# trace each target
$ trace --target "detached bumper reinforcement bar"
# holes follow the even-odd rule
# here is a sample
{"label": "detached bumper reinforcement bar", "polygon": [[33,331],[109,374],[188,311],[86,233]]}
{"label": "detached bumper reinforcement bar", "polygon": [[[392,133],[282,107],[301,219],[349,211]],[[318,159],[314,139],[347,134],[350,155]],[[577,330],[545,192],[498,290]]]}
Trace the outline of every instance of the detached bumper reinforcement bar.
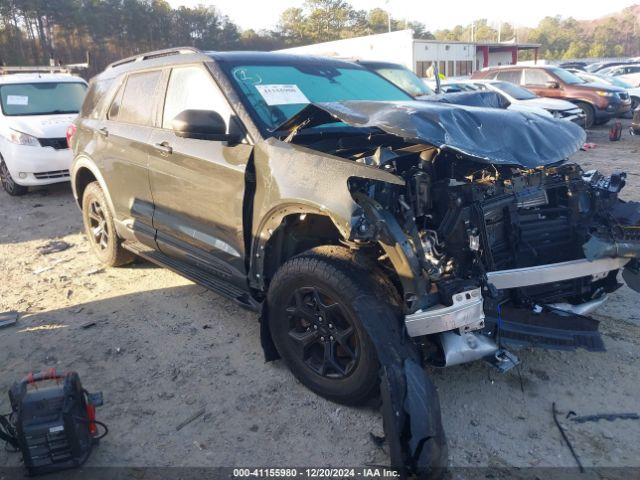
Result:
{"label": "detached bumper reinforcement bar", "polygon": [[523,287],[543,284],[600,274],[624,267],[631,259],[619,257],[615,258],[604,258],[593,261],[583,259],[557,263],[516,269],[487,272],[488,281],[497,289],[505,289]]}
{"label": "detached bumper reinforcement bar", "polygon": [[408,335],[414,337],[433,334],[457,329],[472,330],[484,327],[483,299],[479,288],[453,295],[453,304],[449,306],[439,305],[404,316]]}

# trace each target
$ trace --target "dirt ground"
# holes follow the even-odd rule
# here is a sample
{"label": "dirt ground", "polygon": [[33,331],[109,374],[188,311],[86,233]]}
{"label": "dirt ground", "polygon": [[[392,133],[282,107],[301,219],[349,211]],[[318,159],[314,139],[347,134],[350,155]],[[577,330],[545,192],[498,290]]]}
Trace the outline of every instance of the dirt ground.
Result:
{"label": "dirt ground", "polygon": [[[81,230],[81,217],[66,184],[13,198],[0,191],[0,311],[16,310],[22,313],[18,325],[0,330],[0,414],[11,410],[6,393],[13,381],[29,372],[50,368],[78,371],[87,389],[104,391],[105,404],[97,413],[112,431],[91,456],[88,466],[361,466],[388,463],[387,450],[374,445],[369,433],[382,435],[382,423],[377,408],[348,408],[323,400],[300,385],[281,362],[265,364],[260,346],[257,316],[175,274],[142,262],[120,269],[102,269],[90,253]],[[502,375],[481,362],[432,372],[440,394],[451,466],[519,467],[576,466],[551,417],[551,402],[556,402],[569,436],[585,466],[639,466],[640,420],[578,424],[563,419],[570,409],[581,415],[609,412],[639,412],[640,389],[640,298],[624,286],[597,312],[607,349],[606,353],[519,350],[522,366]],[[585,167],[608,172],[619,168],[630,174],[623,198],[640,200],[640,138],[624,133],[621,142],[609,143],[605,127],[589,131],[589,141],[597,144],[597,148],[579,153],[573,158]],[[69,242],[70,249],[45,255],[39,250],[53,240]],[[20,456],[0,451],[0,466],[20,465]],[[175,427],[203,407],[207,413],[178,432]]]}

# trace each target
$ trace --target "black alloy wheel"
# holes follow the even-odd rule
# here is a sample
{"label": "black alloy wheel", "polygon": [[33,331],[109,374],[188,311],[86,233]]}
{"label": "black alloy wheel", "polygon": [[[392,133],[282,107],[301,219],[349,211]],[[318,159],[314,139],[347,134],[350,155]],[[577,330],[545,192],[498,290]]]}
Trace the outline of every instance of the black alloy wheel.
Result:
{"label": "black alloy wheel", "polygon": [[105,266],[111,267],[124,265],[134,260],[134,255],[122,247],[122,241],[118,236],[115,225],[113,215],[111,211],[105,194],[98,182],[91,182],[82,193],[82,213],[85,232],[94,253]]}
{"label": "black alloy wheel", "polygon": [[357,366],[360,356],[360,347],[353,323],[345,309],[326,292],[314,286],[296,288],[291,294],[285,310],[289,320],[289,328],[288,335],[295,344],[300,360],[319,376],[329,378],[338,379],[348,377]]}
{"label": "black alloy wheel", "polygon": [[88,204],[88,209],[90,241],[94,244],[96,248],[102,251],[106,250],[109,246],[110,231],[103,208],[98,199],[94,199]]}

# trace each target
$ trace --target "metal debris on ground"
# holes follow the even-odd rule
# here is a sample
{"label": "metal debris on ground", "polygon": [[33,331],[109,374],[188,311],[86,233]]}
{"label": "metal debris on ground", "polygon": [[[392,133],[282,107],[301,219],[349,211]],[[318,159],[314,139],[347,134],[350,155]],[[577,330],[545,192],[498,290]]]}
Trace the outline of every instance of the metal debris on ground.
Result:
{"label": "metal debris on ground", "polygon": [[38,249],[41,255],[46,255],[63,251],[69,249],[72,245],[67,242],[63,241],[54,241],[49,242],[43,246]]}
{"label": "metal debris on ground", "polygon": [[82,325],[81,326],[82,329],[87,329],[96,326],[96,322],[95,321],[91,321],[91,322],[86,323]]}
{"label": "metal debris on ground", "polygon": [[88,276],[101,273],[105,271],[105,269],[100,267],[95,267],[97,268],[93,268],[84,272],[84,274]]}
{"label": "metal debris on ground", "polygon": [[10,312],[6,312],[0,313],[0,328],[8,327],[16,324],[19,316],[18,312],[14,311],[8,311]]}
{"label": "metal debris on ground", "polygon": [[575,412],[572,411],[568,413],[566,418],[571,419],[571,421],[578,423],[597,422],[601,420],[605,420],[611,422],[617,420],[640,420],[640,415],[637,413],[606,413],[590,415],[581,416],[577,416]]}
{"label": "metal debris on ground", "polygon": [[557,415],[556,404],[554,401],[552,404],[552,413],[553,419],[558,429],[559,430],[564,441],[568,447],[578,466],[581,473],[584,473],[585,470],[579,458],[567,436],[559,421]]}
{"label": "metal debris on ground", "polygon": [[201,409],[195,413],[190,417],[181,423],[176,427],[176,431],[179,431],[186,426],[196,420],[200,417],[205,414],[205,409]]}
{"label": "metal debris on ground", "polygon": [[494,355],[486,357],[485,361],[494,367],[502,373],[505,373],[520,364],[519,358],[513,353],[503,349],[499,349],[501,350],[496,351]]}

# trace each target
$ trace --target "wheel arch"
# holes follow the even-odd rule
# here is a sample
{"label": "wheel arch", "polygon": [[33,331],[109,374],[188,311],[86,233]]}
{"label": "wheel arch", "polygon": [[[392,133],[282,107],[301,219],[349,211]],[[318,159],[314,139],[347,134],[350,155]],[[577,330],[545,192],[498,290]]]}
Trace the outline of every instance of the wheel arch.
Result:
{"label": "wheel arch", "polygon": [[97,181],[105,194],[109,208],[114,212],[114,208],[107,184],[97,165],[89,158],[82,156],[75,159],[71,171],[71,184],[74,197],[79,208],[82,209],[82,197],[85,189],[92,181]]}
{"label": "wheel arch", "polygon": [[[315,247],[325,245],[333,245],[346,241],[348,233],[322,206],[302,203],[289,203],[275,208],[265,216],[256,231],[251,250],[251,257],[249,263],[249,282],[255,288],[262,291],[266,290],[270,279],[278,268],[291,257]],[[313,237],[304,234],[316,234]]]}

